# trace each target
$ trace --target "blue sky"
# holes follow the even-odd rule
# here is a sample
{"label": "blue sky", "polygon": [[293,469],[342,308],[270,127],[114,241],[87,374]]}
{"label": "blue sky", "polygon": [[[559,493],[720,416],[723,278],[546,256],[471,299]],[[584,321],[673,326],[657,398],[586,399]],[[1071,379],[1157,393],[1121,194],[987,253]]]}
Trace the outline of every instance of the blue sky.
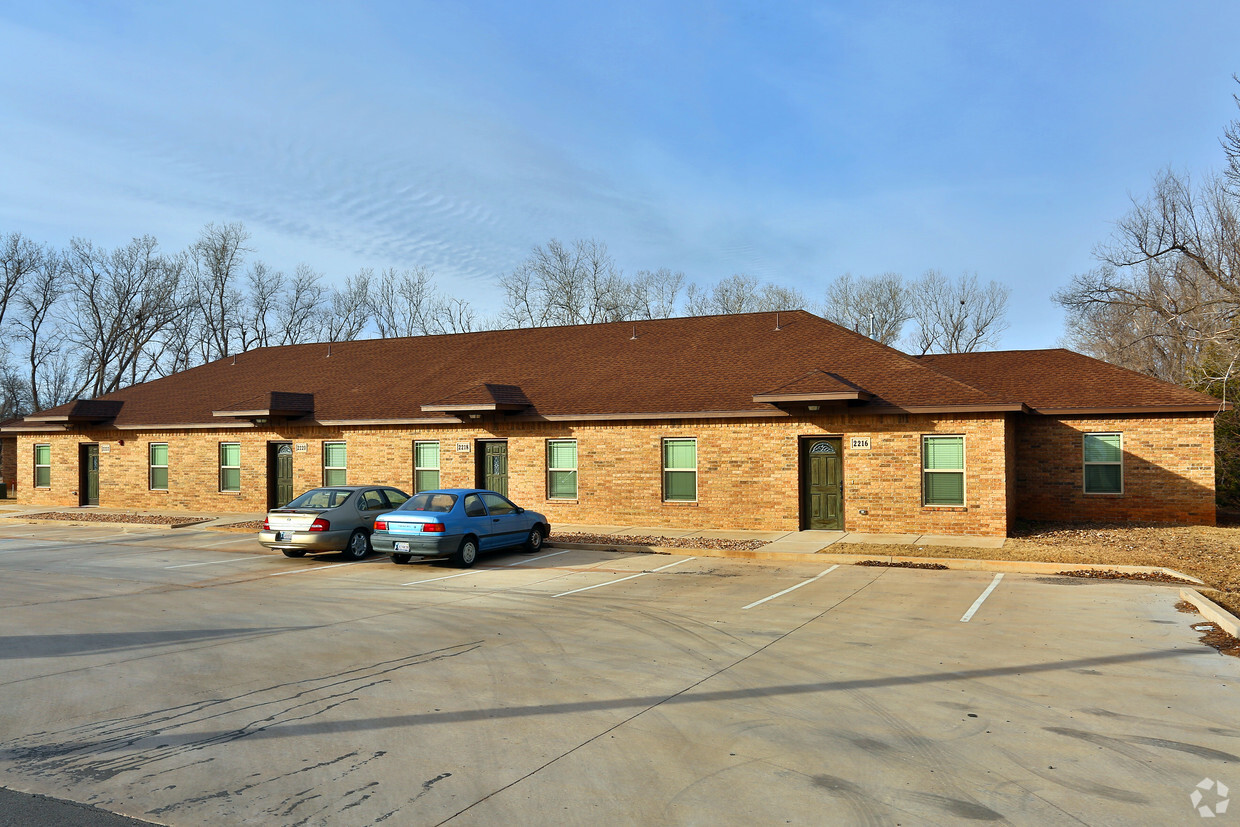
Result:
{"label": "blue sky", "polygon": [[973,272],[1014,289],[1007,348],[1055,346],[1063,326],[1048,294],[1093,264],[1090,252],[1162,166],[1199,174],[1223,165],[1218,136],[1236,113],[1231,75],[1240,71],[1240,4],[1228,2],[850,3],[421,3],[80,3],[51,1],[0,5],[0,233],[15,231],[58,246],[79,235],[109,247],[149,232],[169,250],[186,246],[207,221],[244,221],[258,257],[283,270],[305,261],[338,280],[364,266],[428,266],[448,293],[470,298],[485,315],[499,307],[495,281],[539,243],[590,237],[605,241],[625,272],[669,266],[704,284],[738,272],[799,288],[816,301],[838,274]]}

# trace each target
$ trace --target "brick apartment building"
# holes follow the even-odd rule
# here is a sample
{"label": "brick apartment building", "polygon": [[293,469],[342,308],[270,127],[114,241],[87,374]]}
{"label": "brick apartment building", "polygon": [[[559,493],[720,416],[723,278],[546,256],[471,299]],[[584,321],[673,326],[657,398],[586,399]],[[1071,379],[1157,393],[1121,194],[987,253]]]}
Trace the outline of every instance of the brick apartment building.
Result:
{"label": "brick apartment building", "polygon": [[0,428],[12,448],[19,501],[30,504],[235,512],[265,510],[314,485],[380,482],[411,490],[471,485],[494,488],[562,523],[785,530],[835,528],[853,531],[1004,535],[1015,519],[1128,520],[1214,524],[1213,418],[1218,400],[1067,351],[1047,350],[910,357],[803,311],[796,311],[277,347],[250,351],[118,392],[46,410]]}

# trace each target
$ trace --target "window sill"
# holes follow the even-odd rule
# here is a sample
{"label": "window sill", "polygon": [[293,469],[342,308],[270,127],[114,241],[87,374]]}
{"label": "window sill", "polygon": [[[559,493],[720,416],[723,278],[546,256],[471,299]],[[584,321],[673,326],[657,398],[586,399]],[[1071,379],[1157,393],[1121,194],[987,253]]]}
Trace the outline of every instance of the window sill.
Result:
{"label": "window sill", "polygon": [[925,510],[955,512],[968,512],[968,506],[960,505],[933,505],[923,504],[922,508]]}
{"label": "window sill", "polygon": [[226,496],[240,496],[242,492],[238,491],[220,491],[216,493]]}
{"label": "window sill", "polygon": [[700,503],[697,501],[669,501],[665,500],[661,502],[663,506],[684,507],[697,507]]}
{"label": "window sill", "polygon": [[545,498],[544,502],[548,504],[578,504],[579,500],[576,498]]}
{"label": "window sill", "polygon": [[1091,497],[1110,497],[1117,498],[1125,496],[1124,492],[1083,492],[1084,496]]}
{"label": "window sill", "polygon": [[151,493],[168,493],[170,489],[154,489],[152,488],[147,490]]}

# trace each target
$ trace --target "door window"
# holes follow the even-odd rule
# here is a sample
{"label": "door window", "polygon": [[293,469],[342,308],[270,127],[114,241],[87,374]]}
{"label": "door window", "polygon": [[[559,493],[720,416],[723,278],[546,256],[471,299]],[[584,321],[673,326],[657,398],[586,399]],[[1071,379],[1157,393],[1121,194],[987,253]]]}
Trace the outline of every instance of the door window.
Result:
{"label": "door window", "polygon": [[486,509],[479,495],[475,494],[471,494],[466,497],[464,505],[465,515],[468,517],[475,517],[486,516]]}
{"label": "door window", "polygon": [[386,509],[387,505],[380,491],[372,489],[364,492],[359,502],[359,507],[363,510],[369,511],[374,510]]}

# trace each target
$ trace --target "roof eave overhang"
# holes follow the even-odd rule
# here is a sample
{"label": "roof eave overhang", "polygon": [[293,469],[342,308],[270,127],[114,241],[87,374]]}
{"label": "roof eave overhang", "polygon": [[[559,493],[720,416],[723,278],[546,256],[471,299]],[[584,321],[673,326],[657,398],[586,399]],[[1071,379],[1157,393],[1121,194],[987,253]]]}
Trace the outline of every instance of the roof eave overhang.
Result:
{"label": "roof eave overhang", "polygon": [[873,394],[863,391],[851,391],[847,392],[786,394],[773,393],[753,395],[752,400],[757,403],[779,404],[784,403],[806,403],[844,401],[867,401],[873,398]]}
{"label": "roof eave overhang", "polygon": [[1221,401],[1210,403],[1200,403],[1169,405],[1160,406],[1156,405],[1128,406],[1061,408],[1042,407],[1030,408],[1031,413],[1048,416],[1105,415],[1132,415],[1158,413],[1207,413],[1212,414],[1231,409],[1233,404]]}
{"label": "roof eave overhang", "polygon": [[224,410],[212,411],[213,416],[223,418],[248,419],[263,418],[269,419],[274,418],[291,419],[305,417],[309,412],[301,410],[269,408],[269,409],[235,410]]}
{"label": "roof eave overhang", "polygon": [[472,404],[459,404],[423,405],[419,408],[424,412],[462,413],[466,414],[477,413],[491,413],[513,411],[520,411],[529,407],[525,404],[515,403],[476,403]]}
{"label": "roof eave overhang", "polygon": [[66,424],[61,423],[47,422],[48,423],[36,425],[21,425],[19,424],[0,427],[0,433],[12,434],[33,433],[60,433],[65,432],[69,429]]}

